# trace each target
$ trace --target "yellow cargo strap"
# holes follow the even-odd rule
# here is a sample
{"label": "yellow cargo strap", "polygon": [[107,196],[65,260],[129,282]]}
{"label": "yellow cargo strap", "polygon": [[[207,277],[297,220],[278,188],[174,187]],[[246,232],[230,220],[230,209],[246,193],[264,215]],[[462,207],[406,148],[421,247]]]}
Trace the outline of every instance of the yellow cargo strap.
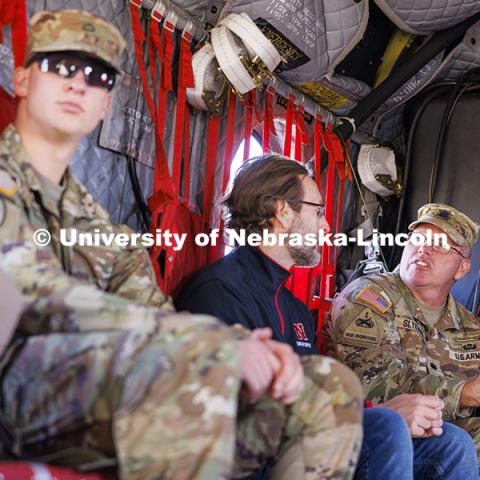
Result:
{"label": "yellow cargo strap", "polygon": [[387,46],[381,63],[378,69],[373,87],[374,88],[378,87],[390,74],[395,64],[405,48],[409,47],[414,39],[415,35],[407,33],[397,28],[390,40]]}

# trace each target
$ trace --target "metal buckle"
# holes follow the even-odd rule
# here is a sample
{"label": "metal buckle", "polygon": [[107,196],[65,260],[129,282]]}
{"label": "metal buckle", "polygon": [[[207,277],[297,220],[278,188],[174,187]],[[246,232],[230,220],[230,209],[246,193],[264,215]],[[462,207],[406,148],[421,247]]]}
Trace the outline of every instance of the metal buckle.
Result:
{"label": "metal buckle", "polygon": [[165,16],[165,6],[164,6],[162,1],[161,0],[157,0],[154,5],[151,11],[151,17],[155,20],[160,23],[164,18]]}
{"label": "metal buckle", "polygon": [[194,31],[194,27],[193,23],[189,20],[188,20],[186,25],[182,33],[182,38],[188,42],[189,43],[191,43],[193,40],[193,36],[192,32]]}
{"label": "metal buckle", "polygon": [[390,175],[381,174],[377,174],[376,176],[375,174],[375,179],[383,186],[394,193],[397,197],[401,197],[401,196],[403,192],[403,187],[401,183],[397,180],[393,180]]}
{"label": "metal buckle", "polygon": [[164,29],[172,33],[176,30],[175,29],[178,19],[178,16],[172,11],[170,11],[165,19],[164,23],[163,24],[163,29]]}
{"label": "metal buckle", "polygon": [[202,95],[202,99],[204,102],[209,112],[210,116],[215,117],[221,112],[225,104],[225,97],[226,89],[225,86],[219,96],[216,96],[214,91],[207,90],[203,91]]}
{"label": "metal buckle", "polygon": [[218,67],[217,70],[222,76],[224,79],[230,90],[244,103],[245,99],[244,95],[240,93],[237,89],[230,81],[221,68],[222,67]]}

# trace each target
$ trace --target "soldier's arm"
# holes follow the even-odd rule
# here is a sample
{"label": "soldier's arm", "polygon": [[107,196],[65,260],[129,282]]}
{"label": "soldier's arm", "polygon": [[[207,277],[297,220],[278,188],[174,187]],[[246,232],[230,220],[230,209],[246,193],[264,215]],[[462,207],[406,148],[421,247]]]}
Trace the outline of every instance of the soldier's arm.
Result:
{"label": "soldier's arm", "polygon": [[[381,294],[381,289],[363,279],[345,289],[335,300],[325,327],[330,338],[328,345],[329,353],[333,354],[355,371],[362,381],[367,399],[376,404],[381,403],[403,393],[417,393],[438,396],[444,400],[444,419],[470,415],[470,411],[463,411],[460,407],[460,395],[466,380],[459,378],[428,374],[424,365],[419,364],[416,359],[419,352],[408,352],[401,342],[393,314],[393,305],[382,302],[380,298],[377,305],[374,294]],[[364,300],[358,298],[365,287],[369,289],[368,295],[364,295]]]}
{"label": "soldier's arm", "polygon": [[[173,311],[174,309],[172,304],[170,298],[163,294],[157,285],[151,261],[146,249],[139,245],[128,247],[120,252],[115,259],[107,291],[139,303]],[[133,230],[123,225],[115,227],[117,233],[126,233],[130,235],[134,234]]]}
{"label": "soldier's arm", "polygon": [[17,194],[5,195],[0,192],[0,265],[21,290],[24,309],[17,329],[26,333],[35,334],[70,331],[124,328],[150,328],[152,322],[156,322],[157,318],[167,313],[154,308],[137,304],[126,298],[102,291],[95,286],[68,275],[63,269],[59,261],[49,246],[39,248],[34,241],[34,231],[23,209],[23,205]]}
{"label": "soldier's arm", "polygon": [[460,398],[460,405],[463,407],[480,407],[480,379],[479,378],[466,382],[462,390]]}
{"label": "soldier's arm", "polygon": [[0,355],[2,355],[12,336],[17,326],[20,316],[22,308],[22,301],[20,292],[11,279],[0,268],[0,310],[2,317],[1,316],[0,333]]}

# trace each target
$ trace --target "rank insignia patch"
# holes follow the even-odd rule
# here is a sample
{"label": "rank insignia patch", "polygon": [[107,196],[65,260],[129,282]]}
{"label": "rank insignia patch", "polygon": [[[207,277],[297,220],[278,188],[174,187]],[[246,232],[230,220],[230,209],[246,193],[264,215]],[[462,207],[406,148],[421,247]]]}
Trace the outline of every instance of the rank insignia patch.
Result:
{"label": "rank insignia patch", "polygon": [[392,302],[390,300],[379,293],[367,287],[361,290],[354,298],[357,299],[369,305],[374,308],[378,311],[383,314],[387,312],[392,306]]}

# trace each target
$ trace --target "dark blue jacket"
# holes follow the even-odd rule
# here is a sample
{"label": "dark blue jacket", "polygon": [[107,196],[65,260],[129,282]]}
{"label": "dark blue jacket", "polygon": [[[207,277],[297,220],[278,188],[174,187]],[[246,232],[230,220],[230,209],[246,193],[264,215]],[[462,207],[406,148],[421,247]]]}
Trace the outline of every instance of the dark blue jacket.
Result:
{"label": "dark blue jacket", "polygon": [[289,276],[289,272],[263,253],[260,249],[244,245],[203,270],[185,286],[175,301],[176,310],[185,310],[195,313],[211,314],[229,324],[239,323],[250,329],[268,326],[272,328],[274,339],[290,344],[299,355],[317,354],[315,329],[312,316],[306,305],[294,296],[284,285]]}

